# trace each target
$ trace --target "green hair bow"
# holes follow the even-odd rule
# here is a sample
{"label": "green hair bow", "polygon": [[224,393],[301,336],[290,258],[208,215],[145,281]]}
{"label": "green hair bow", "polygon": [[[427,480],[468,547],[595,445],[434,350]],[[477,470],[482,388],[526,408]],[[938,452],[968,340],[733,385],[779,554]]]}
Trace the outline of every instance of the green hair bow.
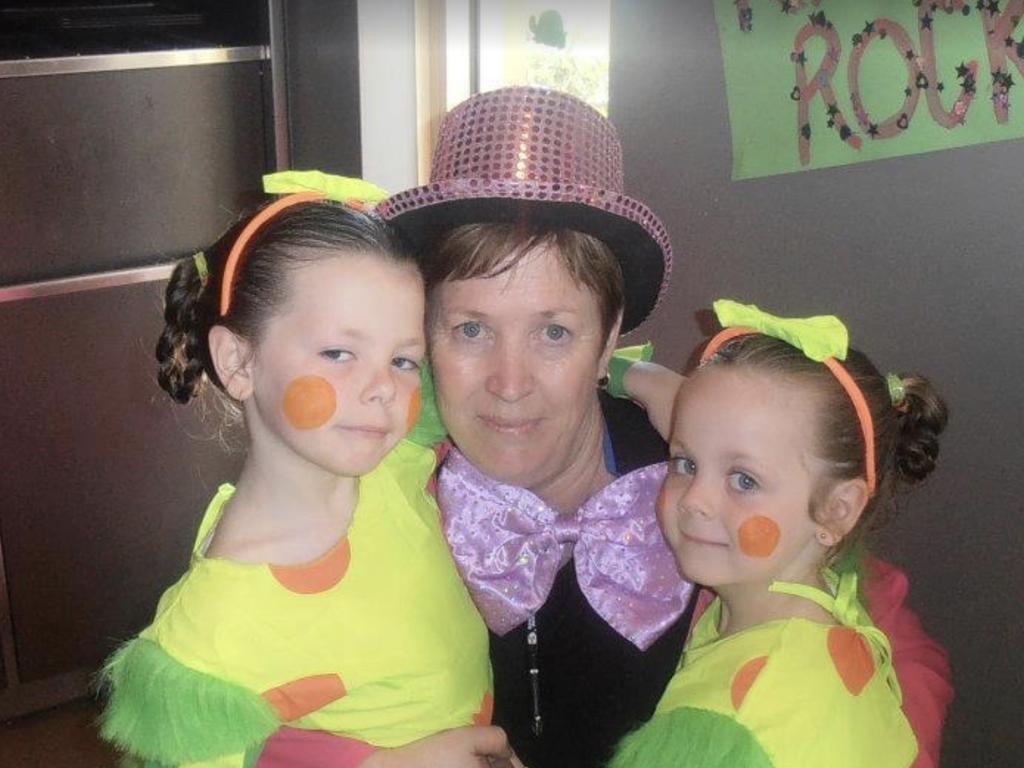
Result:
{"label": "green hair bow", "polygon": [[284,171],[263,175],[264,192],[271,194],[286,194],[304,192],[317,192],[323,194],[327,199],[344,203],[358,202],[367,207],[372,207],[386,198],[388,194],[383,188],[362,179],[335,175],[315,171]]}
{"label": "green hair bow", "polygon": [[799,349],[810,359],[821,362],[830,357],[845,361],[848,349],[848,333],[846,327],[837,317],[830,315],[801,318],[781,318],[763,311],[753,305],[746,305],[730,300],[721,299],[714,302],[713,307],[716,315],[723,328],[748,328],[768,336],[782,340]]}

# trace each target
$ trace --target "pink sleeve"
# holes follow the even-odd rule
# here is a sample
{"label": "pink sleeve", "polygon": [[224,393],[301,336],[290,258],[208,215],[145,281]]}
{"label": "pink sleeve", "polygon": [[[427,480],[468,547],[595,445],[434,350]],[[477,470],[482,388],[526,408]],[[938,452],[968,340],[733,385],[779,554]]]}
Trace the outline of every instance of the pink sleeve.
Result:
{"label": "pink sleeve", "polygon": [[377,749],[364,742],[323,731],[306,730],[282,726],[267,740],[254,768],[356,768]]}
{"label": "pink sleeve", "polygon": [[906,575],[894,566],[869,556],[866,562],[865,595],[872,620],[889,638],[892,648],[894,665],[903,694],[903,710],[918,740],[919,754],[912,768],[938,768],[942,729],[947,709],[953,697],[949,661],[945,650],[925,633],[916,615],[904,603],[909,589]]}

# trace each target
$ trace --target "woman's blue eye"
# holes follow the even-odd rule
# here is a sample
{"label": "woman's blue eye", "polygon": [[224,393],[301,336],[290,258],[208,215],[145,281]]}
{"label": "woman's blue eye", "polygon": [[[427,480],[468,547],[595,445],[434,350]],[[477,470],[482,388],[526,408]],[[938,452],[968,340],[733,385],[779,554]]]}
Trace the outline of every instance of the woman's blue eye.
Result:
{"label": "woman's blue eye", "polygon": [[480,323],[475,321],[470,321],[461,324],[458,327],[459,332],[466,338],[476,338],[482,333],[482,327]]}
{"label": "woman's blue eye", "polygon": [[392,359],[392,364],[397,368],[404,371],[419,371],[420,365],[417,361],[403,357],[397,357]]}
{"label": "woman's blue eye", "polygon": [[320,352],[321,357],[333,361],[339,361],[351,359],[353,354],[348,351],[343,349],[327,349]]}
{"label": "woman's blue eye", "polygon": [[678,457],[671,460],[671,469],[678,474],[683,474],[692,476],[696,474],[697,468],[696,462],[687,457]]}
{"label": "woman's blue eye", "polygon": [[729,475],[729,484],[735,490],[742,492],[747,492],[755,490],[760,487],[758,481],[750,475],[745,472],[739,471],[735,471]]}
{"label": "woman's blue eye", "polygon": [[556,324],[552,324],[545,327],[544,332],[547,339],[553,341],[560,341],[566,337],[570,332],[563,326]]}

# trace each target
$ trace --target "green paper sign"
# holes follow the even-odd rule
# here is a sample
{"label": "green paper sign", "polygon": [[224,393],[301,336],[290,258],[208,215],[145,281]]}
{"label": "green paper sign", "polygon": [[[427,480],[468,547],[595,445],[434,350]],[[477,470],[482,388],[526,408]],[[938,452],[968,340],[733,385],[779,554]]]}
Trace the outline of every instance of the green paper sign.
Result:
{"label": "green paper sign", "polygon": [[733,179],[746,179],[1024,137],[1024,74],[1024,40],[1018,28],[1024,19],[1024,0],[713,0],[724,60],[733,149]]}

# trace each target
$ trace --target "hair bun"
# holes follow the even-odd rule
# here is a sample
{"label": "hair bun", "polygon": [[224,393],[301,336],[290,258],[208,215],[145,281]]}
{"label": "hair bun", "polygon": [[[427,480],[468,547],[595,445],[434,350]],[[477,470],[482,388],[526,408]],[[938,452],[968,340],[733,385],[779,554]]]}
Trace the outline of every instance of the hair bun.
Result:
{"label": "hair bun", "polygon": [[948,420],[948,411],[945,403],[928,380],[918,374],[901,374],[905,396],[899,407],[900,415],[900,431],[895,450],[895,466],[899,479],[908,484],[915,484],[926,478],[935,468],[939,450],[938,436],[944,429]]}

